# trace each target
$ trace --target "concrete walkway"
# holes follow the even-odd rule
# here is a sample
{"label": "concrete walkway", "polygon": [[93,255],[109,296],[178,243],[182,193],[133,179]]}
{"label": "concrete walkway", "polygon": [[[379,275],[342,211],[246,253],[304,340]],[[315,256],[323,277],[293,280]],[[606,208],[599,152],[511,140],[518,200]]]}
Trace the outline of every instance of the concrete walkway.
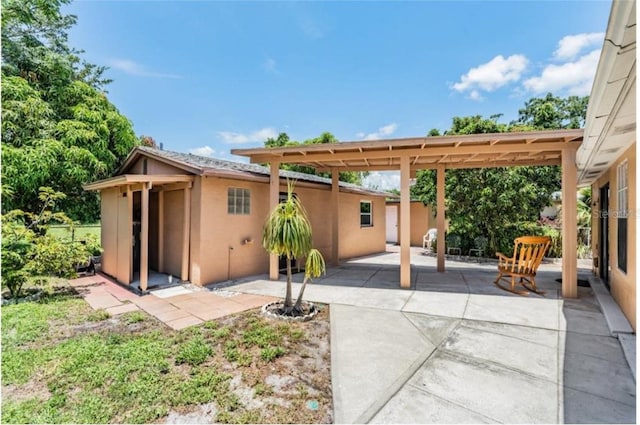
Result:
{"label": "concrete walkway", "polygon": [[[560,284],[555,280],[561,275],[559,265],[552,264],[541,266],[537,285],[548,291],[545,297],[532,294],[527,297],[516,296],[494,287],[495,266],[448,262],[447,273],[435,273],[435,260],[416,255],[412,257],[412,289],[397,289],[399,272],[397,253],[387,254],[355,260],[331,270],[307,288],[305,299],[331,304],[332,375],[335,423],[636,423],[635,381],[618,339],[613,336],[592,289],[580,287],[578,300],[564,300],[559,296]],[[284,282],[272,282],[265,279],[240,281],[225,289],[251,294],[281,297],[284,292]],[[625,338],[632,338],[635,348],[635,335],[626,334]]]}
{"label": "concrete walkway", "polygon": [[204,288],[197,290],[181,285],[153,291],[149,294],[141,296],[129,291],[116,283],[107,276],[98,274],[94,275],[71,280],[70,285],[75,288],[93,309],[103,309],[112,315],[116,315],[131,311],[142,310],[155,317],[177,331],[186,327],[200,324],[208,320],[213,320],[228,315],[256,308],[277,299],[269,296],[255,295],[224,291],[213,292]]}

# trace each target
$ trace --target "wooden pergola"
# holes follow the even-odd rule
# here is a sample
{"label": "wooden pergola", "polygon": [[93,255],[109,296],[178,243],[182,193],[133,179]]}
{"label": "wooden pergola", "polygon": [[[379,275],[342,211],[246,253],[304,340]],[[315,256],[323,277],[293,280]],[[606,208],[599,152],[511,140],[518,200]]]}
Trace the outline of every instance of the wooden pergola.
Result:
{"label": "wooden pergola", "polygon": [[[562,167],[562,210],[563,230],[562,297],[577,297],[577,255],[576,251],[577,227],[577,186],[576,151],[583,141],[583,129],[565,130],[424,137],[347,142],[332,144],[302,145],[278,148],[233,149],[230,153],[248,157],[252,163],[269,163],[271,172],[270,185],[270,208],[274,208],[279,201],[279,164],[296,164],[314,167],[319,171],[332,172],[332,263],[338,264],[339,228],[338,175],[344,171],[374,171],[399,170],[401,175],[400,228],[401,253],[400,284],[402,288],[410,288],[410,180],[419,169],[437,169],[437,243],[439,247],[444,247],[445,207],[445,169],[558,165]],[[272,254],[270,261],[270,279],[278,280],[278,258]],[[445,272],[444,250],[437,250],[437,271]]]}

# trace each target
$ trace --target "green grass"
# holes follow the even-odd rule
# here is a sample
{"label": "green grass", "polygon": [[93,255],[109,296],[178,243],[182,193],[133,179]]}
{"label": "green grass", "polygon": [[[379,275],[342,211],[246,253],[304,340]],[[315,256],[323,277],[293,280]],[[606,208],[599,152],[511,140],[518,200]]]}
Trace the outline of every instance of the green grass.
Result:
{"label": "green grass", "polygon": [[67,226],[58,226],[60,225],[49,226],[48,233],[52,235],[63,239],[72,240],[72,238],[75,240],[82,240],[87,235],[95,235],[99,241],[100,240],[101,232],[101,227],[99,222],[98,224],[84,225],[75,225],[72,230]]}
{"label": "green grass", "polygon": [[[217,322],[173,332],[143,312],[133,312],[111,318],[103,311],[93,311],[74,293],[63,290],[54,295],[45,296],[41,301],[2,307],[2,376],[3,392],[1,423],[147,423],[160,420],[170,412],[203,403],[215,402],[218,413],[217,420],[230,423],[264,422],[264,412],[246,409],[229,386],[235,370],[245,370],[255,374],[270,374],[272,369],[258,369],[291,351],[290,345],[303,338],[304,332],[289,325],[270,322],[253,313],[240,314],[236,322],[227,322],[221,327]],[[261,378],[255,378],[256,394],[270,393]],[[10,395],[5,391],[6,385],[11,387]]]}

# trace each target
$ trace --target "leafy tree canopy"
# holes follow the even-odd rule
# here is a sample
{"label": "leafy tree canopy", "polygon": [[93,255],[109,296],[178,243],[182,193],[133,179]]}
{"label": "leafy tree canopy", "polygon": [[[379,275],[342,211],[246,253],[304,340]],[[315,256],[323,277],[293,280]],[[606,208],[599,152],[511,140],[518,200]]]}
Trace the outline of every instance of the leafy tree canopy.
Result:
{"label": "leafy tree canopy", "polygon": [[582,128],[585,123],[588,100],[588,96],[581,97],[575,96],[570,96],[567,98],[560,98],[548,93],[545,97],[537,98],[532,98],[526,102],[524,108],[519,110],[519,116],[517,120],[511,123],[511,125],[524,124],[532,127],[537,130],[552,129],[573,129]]}
{"label": "leafy tree canopy", "polygon": [[[489,253],[508,247],[513,241],[505,236],[505,228],[527,224],[535,224],[542,209],[550,203],[551,194],[561,186],[561,176],[559,166],[538,167],[489,168],[481,169],[452,169],[446,171],[445,200],[450,227],[449,232],[460,234],[470,247],[474,238],[478,236],[486,236],[489,240]],[[543,98],[533,98],[526,102],[525,107],[519,111],[519,119],[508,125],[497,122],[501,115],[494,115],[487,119],[481,116],[453,117],[452,128],[444,133],[448,135],[491,133],[557,128],[570,128],[584,121],[586,113],[586,98],[559,99],[550,94]],[[412,197],[432,206],[436,206],[436,174],[434,170],[418,171],[416,185],[411,188]],[[437,130],[431,130],[428,136],[435,136]]]}
{"label": "leafy tree canopy", "polygon": [[59,9],[70,0],[2,0],[2,140],[2,171],[3,185],[13,189],[2,193],[2,210],[22,209],[33,212],[39,203],[38,194],[40,186],[48,186],[67,195],[57,206],[75,220],[94,221],[99,218],[99,203],[97,194],[83,191],[82,185],[91,181],[109,176],[138,142],[130,122],[110,103],[101,88],[110,81],[102,77],[105,68],[84,62],[79,56],[82,52],[67,46],[67,31],[77,21],[75,16],[62,14]]}
{"label": "leafy tree canopy", "polygon": [[[336,143],[340,142],[335,136],[329,132],[323,132],[319,137],[308,139],[302,142],[290,140],[289,136],[284,132],[279,134],[276,138],[268,138],[263,145],[268,148],[272,148],[292,146],[303,145]],[[281,164],[280,168],[286,170],[321,176],[331,178],[330,173],[319,173],[312,167],[303,166],[295,164]],[[339,181],[362,185],[362,179],[369,173],[351,172],[339,172]]]}

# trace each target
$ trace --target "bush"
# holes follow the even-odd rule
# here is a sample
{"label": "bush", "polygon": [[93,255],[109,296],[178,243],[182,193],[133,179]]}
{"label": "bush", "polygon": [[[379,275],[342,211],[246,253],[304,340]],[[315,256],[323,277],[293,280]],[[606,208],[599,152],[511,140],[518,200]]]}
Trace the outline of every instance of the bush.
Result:
{"label": "bush", "polygon": [[204,340],[201,336],[195,337],[185,344],[181,346],[179,351],[175,359],[176,364],[186,363],[192,366],[197,366],[205,362],[208,357],[212,354],[212,349]]}
{"label": "bush", "polygon": [[273,361],[276,358],[281,356],[285,354],[285,350],[281,347],[277,346],[278,347],[273,347],[269,346],[271,347],[263,348],[261,351],[261,357],[264,361],[269,362]]}
{"label": "bush", "polygon": [[35,275],[51,275],[59,277],[70,278],[76,275],[75,265],[86,263],[90,253],[85,245],[79,242],[66,242],[56,237],[48,235],[36,237],[33,244],[29,269]]}
{"label": "bush", "polygon": [[75,275],[75,265],[85,263],[89,255],[85,245],[78,243],[66,243],[52,235],[47,235],[47,230],[50,223],[55,222],[71,225],[71,220],[62,212],[53,212],[57,201],[65,198],[64,194],[45,187],[41,187],[39,198],[42,203],[38,213],[13,210],[2,215],[2,286],[8,288],[12,297],[20,297],[23,285],[31,278],[40,275],[52,275],[60,277],[71,277]]}

